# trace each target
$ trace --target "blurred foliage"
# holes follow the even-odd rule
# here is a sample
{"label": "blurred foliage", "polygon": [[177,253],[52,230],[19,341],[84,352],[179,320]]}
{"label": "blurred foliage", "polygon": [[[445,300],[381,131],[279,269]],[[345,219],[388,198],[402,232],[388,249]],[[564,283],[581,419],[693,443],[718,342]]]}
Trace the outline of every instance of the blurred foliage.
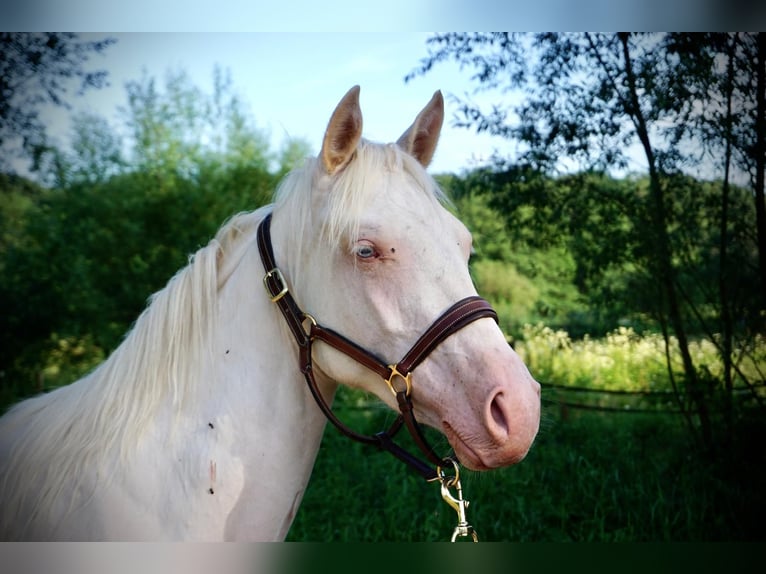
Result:
{"label": "blurred foliage", "polygon": [[587,314],[586,301],[575,284],[575,264],[570,254],[559,245],[532,245],[517,239],[509,229],[505,215],[491,204],[493,189],[485,187],[475,171],[462,177],[451,175],[438,176],[437,180],[454,202],[457,214],[472,232],[474,241],[474,253],[471,259],[471,272],[480,293],[492,302],[499,314],[501,325],[511,339],[521,336],[524,324],[542,322],[555,326],[561,326],[579,332],[592,326],[583,323]]}
{"label": "blurred foliage", "polygon": [[14,159],[25,157],[30,160],[33,167],[39,167],[41,158],[49,146],[45,125],[40,117],[41,106],[52,105],[66,108],[70,105],[67,99],[73,83],[77,84],[76,94],[106,85],[107,75],[106,71],[88,69],[86,65],[91,56],[102,53],[116,40],[109,38],[83,41],[75,33],[20,33],[0,32],[0,153],[0,170],[9,171]]}
{"label": "blurred foliage", "polygon": [[[639,334],[629,327],[619,327],[598,340],[587,336],[575,340],[564,330],[555,330],[542,324],[524,326],[523,342],[517,344],[517,351],[539,380],[560,386],[579,386],[596,390],[641,392],[672,391],[665,359],[665,341],[660,334]],[[750,349],[737,349],[742,358],[740,365],[741,376],[736,376],[734,383],[739,390],[746,390],[745,381],[759,379],[759,370],[766,366],[766,342],[761,334],[753,342]],[[691,350],[696,363],[706,370],[713,380],[722,380],[724,367],[715,341],[700,339],[691,343]],[[671,366],[677,377],[684,370],[674,349],[679,343],[672,338],[670,354],[674,359]],[[717,392],[724,390],[718,385]]]}
{"label": "blurred foliage", "polygon": [[[649,262],[654,256],[645,237],[648,232],[643,217],[648,180],[642,177],[613,178],[603,173],[585,172],[555,178],[527,168],[499,166],[478,169],[462,176],[439,176],[439,182],[453,199],[459,215],[474,234],[473,275],[480,290],[500,309],[503,326],[513,338],[521,337],[524,325],[542,322],[553,328],[564,328],[574,337],[604,335],[620,324],[642,330],[659,330],[661,326],[656,317],[659,292]],[[720,183],[702,181],[679,175],[668,178],[670,235],[680,284],[689,305],[691,332],[695,337],[720,332],[718,317],[720,310],[715,287],[719,272],[719,245]],[[728,247],[731,270],[728,278],[731,294],[730,306],[747,339],[757,330],[758,316],[757,259],[754,234],[755,214],[748,189],[732,186],[730,193]]]}
{"label": "blurred foliage", "polygon": [[[0,381],[3,402],[76,380],[114,349],[145,306],[149,296],[163,286],[198,248],[206,244],[225,220],[240,211],[253,209],[269,201],[279,178],[310,152],[306,142],[289,141],[282,150],[270,151],[267,136],[258,129],[240,99],[233,93],[231,82],[219,69],[215,71],[214,94],[204,94],[181,72],[169,73],[162,88],[149,76],[127,86],[130,103],[122,125],[114,126],[101,117],[87,114],[75,116],[71,148],[49,150],[49,172],[41,177],[57,184],[47,188],[17,176],[0,176],[0,270],[3,278],[0,288]],[[123,139],[125,125],[132,136]]]}

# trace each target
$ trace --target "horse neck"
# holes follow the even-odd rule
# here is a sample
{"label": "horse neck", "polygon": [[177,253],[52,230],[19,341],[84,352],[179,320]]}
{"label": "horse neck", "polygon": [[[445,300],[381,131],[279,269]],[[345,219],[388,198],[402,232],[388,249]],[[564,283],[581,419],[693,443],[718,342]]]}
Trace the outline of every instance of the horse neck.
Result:
{"label": "horse neck", "polygon": [[[217,432],[227,433],[229,424],[236,435],[232,449],[242,461],[245,469],[244,495],[230,518],[231,523],[242,522],[242,535],[247,536],[256,530],[277,531],[274,537],[279,539],[285,535],[309,478],[320,443],[325,420],[308,389],[298,366],[298,350],[277,308],[269,299],[262,286],[263,268],[253,240],[235,270],[219,291],[218,323],[212,343],[211,383],[200,398],[200,415],[208,417]],[[273,523],[254,526],[254,516]],[[331,398],[334,389],[326,387],[322,389]],[[260,531],[256,536],[263,539]]]}

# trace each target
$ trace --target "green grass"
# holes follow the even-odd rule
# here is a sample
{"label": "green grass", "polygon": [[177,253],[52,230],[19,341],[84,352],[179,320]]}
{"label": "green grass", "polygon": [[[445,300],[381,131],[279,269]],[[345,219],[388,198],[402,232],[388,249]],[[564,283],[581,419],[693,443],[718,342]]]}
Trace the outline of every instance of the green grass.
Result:
{"label": "green grass", "polygon": [[[716,456],[697,451],[682,415],[666,412],[676,404],[662,395],[605,395],[583,400],[560,388],[544,387],[542,426],[534,446],[524,461],[514,467],[482,473],[462,472],[463,496],[471,502],[467,517],[483,540],[525,542],[600,541],[763,541],[766,537],[763,517],[766,509],[766,420],[753,402],[738,404],[731,428],[719,421]],[[307,541],[447,541],[456,523],[456,513],[442,501],[437,484],[428,484],[387,454],[352,442],[328,426],[318,456],[313,475],[288,539]],[[601,340],[572,340],[565,332],[530,325],[515,346],[537,379],[562,387],[577,386],[603,391],[653,392],[670,390],[662,338],[656,335],[641,336],[622,327]],[[363,408],[372,401],[347,389],[340,389],[335,408],[344,420],[368,433],[385,428],[393,415],[379,407]],[[715,375],[721,364],[711,343],[698,341],[691,346],[697,362]],[[756,375],[764,371],[766,347],[760,341],[743,369]],[[617,406],[625,412],[584,410],[563,405],[570,400],[593,406]],[[445,440],[434,432],[432,443],[444,454],[450,450]]]}
{"label": "green grass", "polygon": [[[742,427],[742,441],[736,443],[726,464],[709,462],[693,451],[678,415],[605,413],[578,411],[560,411],[554,403],[545,406],[540,435],[526,459],[514,467],[482,473],[462,472],[463,496],[471,502],[467,516],[482,540],[523,542],[602,541],[735,541],[764,539],[763,512],[766,508],[764,490],[763,421],[755,420]],[[441,500],[438,485],[425,482],[392,457],[344,438],[335,429],[328,426],[306,495],[287,539],[297,541],[447,541],[456,523],[456,513]],[[346,392],[337,399],[341,417],[354,423],[383,428],[386,416],[383,412],[346,409],[352,395]]]}

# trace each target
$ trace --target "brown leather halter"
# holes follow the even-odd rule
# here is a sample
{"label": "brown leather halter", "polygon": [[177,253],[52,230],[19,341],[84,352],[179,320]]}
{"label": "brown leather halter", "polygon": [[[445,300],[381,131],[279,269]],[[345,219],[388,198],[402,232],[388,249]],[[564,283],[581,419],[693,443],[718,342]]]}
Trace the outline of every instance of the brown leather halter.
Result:
{"label": "brown leather halter", "polygon": [[[406,425],[414,441],[430,462],[439,468],[452,465],[454,457],[439,458],[428,444],[414,415],[411,397],[411,373],[441,342],[460,329],[476,320],[489,317],[497,321],[497,314],[487,301],[477,296],[469,296],[457,302],[440,316],[421,336],[400,361],[393,365],[388,365],[373,354],[333,330],[323,327],[312,317],[300,309],[289,290],[284,277],[276,265],[270,235],[271,213],[259,225],[257,236],[258,246],[265,272],[264,283],[268,295],[281,311],[299,347],[299,365],[310,390],[322,412],[343,434],[354,440],[375,446],[392,454],[410,466],[429,481],[439,478],[438,472],[393,442],[393,437],[400,430],[402,423]],[[312,363],[312,344],[317,340],[324,342],[377,374],[385,381],[396,398],[401,413],[388,429],[371,436],[360,434],[350,429],[337,418],[322,396],[315,380]],[[308,323],[308,332],[303,326]]]}

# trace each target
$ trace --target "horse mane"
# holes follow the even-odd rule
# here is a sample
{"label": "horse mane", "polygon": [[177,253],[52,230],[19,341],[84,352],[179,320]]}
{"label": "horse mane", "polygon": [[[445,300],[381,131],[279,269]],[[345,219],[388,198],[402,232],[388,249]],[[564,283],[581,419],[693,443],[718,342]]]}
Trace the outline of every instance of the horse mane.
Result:
{"label": "horse mane", "polygon": [[[52,508],[64,485],[90,471],[102,478],[106,470],[97,465],[115,454],[124,458],[138,442],[140,437],[160,408],[170,404],[177,414],[199,386],[200,358],[211,353],[209,340],[216,318],[217,292],[232,272],[253,236],[255,227],[265,215],[266,207],[252,212],[237,214],[224,224],[213,239],[189,258],[189,263],[172,277],[163,289],[155,293],[118,348],[92,372],[73,384],[22,402],[10,409],[0,424],[0,431],[7,436],[17,434],[18,439],[0,462],[0,483],[3,510],[0,517],[0,532],[23,531],[24,525],[7,523],[11,518],[26,516],[30,525],[44,509]],[[24,492],[33,492],[35,501],[25,499]],[[33,484],[39,488],[19,488]]]}
{"label": "horse mane", "polygon": [[275,196],[275,209],[284,209],[291,217],[291,238],[295,256],[285,263],[289,274],[295,284],[300,274],[300,269],[289,264],[302,262],[300,251],[305,248],[314,249],[310,242],[304,240],[305,231],[314,227],[318,219],[322,222],[321,237],[331,246],[348,246],[357,239],[362,211],[370,203],[372,194],[380,190],[376,183],[388,173],[402,171],[425,196],[443,205],[449,205],[449,200],[433,179],[418,161],[395,144],[383,144],[361,139],[352,159],[332,181],[326,209],[319,214],[306,194],[317,187],[321,177],[327,177],[318,157],[307,159],[303,165],[288,174],[277,189]]}

